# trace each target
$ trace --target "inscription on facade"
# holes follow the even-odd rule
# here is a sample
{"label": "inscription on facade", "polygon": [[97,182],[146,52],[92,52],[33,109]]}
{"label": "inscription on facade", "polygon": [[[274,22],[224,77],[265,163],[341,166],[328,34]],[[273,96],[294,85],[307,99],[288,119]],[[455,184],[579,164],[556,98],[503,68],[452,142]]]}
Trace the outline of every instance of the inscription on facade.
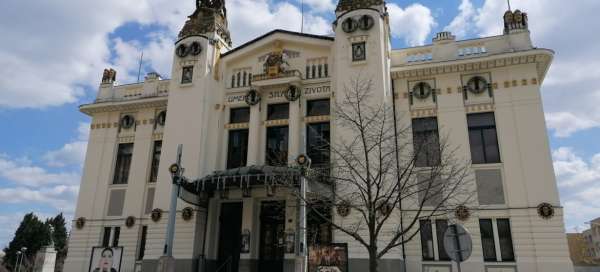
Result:
{"label": "inscription on facade", "polygon": [[[331,91],[331,86],[316,86],[314,87],[304,87],[301,94],[308,96],[316,96],[325,94],[329,94]],[[277,100],[286,99],[286,94],[289,89],[284,89],[267,92],[266,96],[267,100]],[[245,103],[245,94],[234,94],[227,96],[226,101],[227,104],[234,104]]]}

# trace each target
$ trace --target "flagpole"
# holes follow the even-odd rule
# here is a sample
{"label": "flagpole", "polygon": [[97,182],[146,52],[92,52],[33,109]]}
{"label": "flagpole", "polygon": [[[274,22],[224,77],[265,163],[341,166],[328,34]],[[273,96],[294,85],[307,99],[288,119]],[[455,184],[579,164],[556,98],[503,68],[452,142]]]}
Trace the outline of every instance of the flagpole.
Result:
{"label": "flagpole", "polygon": [[304,0],[302,0],[301,3],[301,33],[304,33]]}

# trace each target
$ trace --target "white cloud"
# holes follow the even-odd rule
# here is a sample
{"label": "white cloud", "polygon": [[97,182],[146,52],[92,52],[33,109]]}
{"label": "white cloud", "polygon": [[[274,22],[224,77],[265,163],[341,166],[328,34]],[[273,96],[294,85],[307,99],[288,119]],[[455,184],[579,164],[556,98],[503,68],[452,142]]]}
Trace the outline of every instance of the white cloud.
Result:
{"label": "white cloud", "polygon": [[570,112],[557,112],[555,113],[550,113],[546,115],[546,119],[549,129],[554,130],[554,135],[559,138],[564,138],[569,137],[576,132],[585,130],[596,127],[600,127],[600,123],[599,122],[582,117],[576,115]]}
{"label": "white cloud", "polygon": [[474,23],[474,19],[476,14],[476,11],[471,1],[469,0],[462,0],[461,4],[459,7],[459,12],[457,16],[453,19],[449,25],[445,27],[445,31],[451,31],[459,39],[465,38],[470,30],[470,25]]}
{"label": "white cloud", "polygon": [[413,46],[421,45],[425,44],[427,39],[436,23],[433,17],[430,9],[420,4],[412,4],[404,9],[393,3],[387,5],[390,16],[390,24],[392,35],[395,38],[404,40],[408,45]]}
{"label": "white cloud", "polygon": [[565,209],[565,220],[569,231],[583,230],[585,223],[600,216],[600,202],[596,201],[600,198],[600,187],[596,186],[600,181],[600,153],[593,156],[589,159],[585,159],[578,155],[571,147],[562,147],[553,151],[554,166],[561,193],[562,202]]}
{"label": "white cloud", "polygon": [[75,165],[80,167],[83,166],[87,149],[87,143],[89,136],[89,123],[80,123],[78,129],[78,134],[77,138],[73,141],[66,144],[61,148],[57,150],[47,152],[43,157],[43,158],[49,166],[56,167],[63,167],[71,165]]}
{"label": "white cloud", "polygon": [[586,161],[577,154],[576,154],[572,148],[562,147],[553,151],[554,168],[560,187],[576,187],[589,188],[589,185],[594,182],[600,182],[600,154],[595,155],[588,161]]}
{"label": "white cloud", "polygon": [[56,184],[79,184],[80,175],[78,173],[70,172],[49,173],[46,169],[36,166],[21,164],[8,158],[8,156],[0,154],[0,177],[4,178],[22,186],[35,187]]}
{"label": "white cloud", "polygon": [[336,6],[333,0],[304,0],[304,4],[309,6],[313,11],[318,12],[334,12]]}
{"label": "white cloud", "polygon": [[[282,29],[299,32],[301,30],[302,14],[300,9],[296,6],[288,2],[280,2],[275,4],[271,1],[267,0],[233,0],[227,2],[229,23],[230,28],[235,45],[239,45],[268,32],[274,29]],[[309,13],[305,13],[305,32],[315,34],[327,35],[331,33],[331,25],[325,18]]]}

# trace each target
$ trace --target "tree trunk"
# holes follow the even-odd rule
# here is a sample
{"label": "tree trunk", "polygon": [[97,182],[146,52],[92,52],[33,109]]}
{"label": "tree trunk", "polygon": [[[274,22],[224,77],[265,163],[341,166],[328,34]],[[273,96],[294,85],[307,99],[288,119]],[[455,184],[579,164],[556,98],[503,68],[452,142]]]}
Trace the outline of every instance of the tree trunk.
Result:
{"label": "tree trunk", "polygon": [[377,253],[377,249],[375,248],[370,248],[369,251],[369,272],[378,272],[378,264]]}

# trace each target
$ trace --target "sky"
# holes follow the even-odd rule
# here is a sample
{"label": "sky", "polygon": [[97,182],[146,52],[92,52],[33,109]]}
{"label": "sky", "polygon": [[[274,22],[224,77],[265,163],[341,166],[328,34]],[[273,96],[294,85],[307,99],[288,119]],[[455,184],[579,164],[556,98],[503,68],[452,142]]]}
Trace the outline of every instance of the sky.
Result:
{"label": "sky", "polygon": [[[187,16],[192,13],[195,5],[193,0],[48,0],[0,0],[0,132],[0,248],[7,245],[23,215],[32,211],[44,218],[63,212],[69,220],[73,217],[89,132],[90,119],[78,111],[78,106],[94,100],[103,69],[111,67],[117,70],[119,83],[136,82],[140,53],[144,51],[143,74],[155,71],[169,78],[174,41]],[[597,140],[600,130],[600,61],[597,47],[600,43],[600,36],[589,31],[600,28],[596,13],[600,8],[600,1],[594,0],[512,0],[512,6],[528,12],[533,41],[536,46],[556,50],[556,57],[542,88],[543,99],[554,164],[568,231],[583,230],[587,222],[600,215],[600,146]],[[394,48],[428,44],[435,33],[450,30],[460,39],[502,34],[502,16],[507,7],[506,0],[389,0],[388,5]],[[301,27],[301,0],[227,0],[229,24],[235,46],[276,28],[299,31]],[[330,35],[336,0],[304,0],[305,32]]]}

